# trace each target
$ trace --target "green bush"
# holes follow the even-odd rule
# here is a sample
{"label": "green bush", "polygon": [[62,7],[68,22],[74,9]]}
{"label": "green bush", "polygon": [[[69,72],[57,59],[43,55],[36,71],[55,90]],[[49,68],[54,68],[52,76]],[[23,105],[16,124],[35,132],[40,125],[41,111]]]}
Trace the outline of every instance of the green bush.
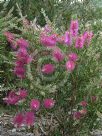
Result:
{"label": "green bush", "polygon": [[[12,30],[15,34],[15,41],[21,37],[29,41],[28,53],[32,55],[33,59],[31,64],[26,65],[26,78],[22,80],[16,77],[13,73],[15,62],[16,57],[15,56],[15,52],[10,47],[7,51],[8,45],[7,47],[7,42],[3,34],[5,26],[1,27],[1,35],[0,39],[2,40],[2,45],[0,51],[1,61],[0,59],[1,69],[0,67],[1,75],[1,80],[4,85],[4,89],[10,90],[18,88],[24,88],[28,90],[29,94],[25,103],[21,104],[19,107],[19,111],[21,111],[25,108],[28,110],[27,108],[29,105],[30,100],[34,98],[38,99],[42,102],[46,98],[52,98],[56,100],[55,107],[50,110],[46,110],[42,107],[40,111],[36,112],[37,120],[33,129],[40,131],[41,126],[39,126],[39,122],[43,127],[45,134],[51,136],[53,135],[58,136],[62,135],[67,136],[67,135],[74,136],[90,135],[90,132],[96,129],[101,127],[100,121],[102,109],[102,94],[101,90],[102,86],[101,84],[102,76],[101,77],[102,71],[101,69],[102,65],[101,57],[102,55],[102,48],[101,44],[102,40],[101,27],[101,22],[100,17],[101,9],[94,10],[90,5],[89,1],[85,1],[81,4],[77,2],[75,6],[73,3],[72,7],[68,8],[67,5],[71,2],[65,1],[67,2],[58,3],[58,8],[53,17],[53,13],[52,12],[49,18],[54,22],[50,21],[47,16],[43,9],[41,11],[42,6],[38,6],[39,12],[38,10],[39,15],[37,16],[43,15],[43,20],[42,18],[32,21],[26,20],[19,8],[19,3],[18,5],[19,13],[21,16],[20,20],[19,25],[9,22],[10,27],[9,30]],[[77,65],[75,69],[72,73],[64,72],[64,69],[59,66],[61,65],[65,65],[65,61],[60,64],[56,64],[51,57],[51,50],[47,49],[41,45],[40,40],[40,35],[44,28],[37,24],[39,21],[41,25],[47,24],[51,27],[53,34],[63,35],[68,28],[70,24],[70,19],[76,17],[76,13],[80,21],[80,27],[79,32],[80,34],[84,32],[84,30],[92,30],[94,33],[94,37],[90,46],[86,48],[79,50],[72,48],[71,52],[72,51],[77,53],[79,58]],[[57,72],[50,76],[43,75],[41,72],[41,66],[49,62],[53,62],[57,68]],[[79,103],[84,100],[87,102],[87,112],[86,116],[85,116],[80,119],[74,120],[72,115],[73,111],[79,111],[83,109]],[[62,44],[58,44],[58,47],[65,53],[70,53],[70,48],[68,48]],[[4,19],[5,18],[1,17],[1,26],[4,25]],[[24,15],[27,14],[32,18],[32,13],[23,13]],[[92,102],[92,97],[95,96],[96,100]],[[48,13],[48,17],[51,11],[48,7],[49,12]],[[73,9],[73,5],[77,10],[77,14],[75,9]],[[16,31],[21,33],[16,35]],[[5,83],[4,78],[8,81]],[[96,13],[93,17],[92,15],[96,12]],[[45,120],[45,125],[43,121],[43,120]],[[92,10],[89,11],[90,7]],[[99,16],[94,16],[97,14]],[[71,9],[69,13],[69,9]],[[63,17],[61,21],[61,17]],[[82,9],[85,8],[85,10]]]}
{"label": "green bush", "polygon": [[[57,125],[53,124],[52,123],[50,127],[49,125],[49,129],[46,127],[44,127],[46,134],[51,135],[66,135],[68,134],[72,136],[79,135],[89,135],[90,131],[99,127],[100,123],[100,122],[97,121],[98,115],[101,111],[101,94],[102,96],[101,89],[101,74],[102,72],[101,67],[102,63],[101,58],[102,53],[101,50],[101,35],[95,34],[93,40],[91,44],[88,48],[80,49],[82,50],[77,50],[72,47],[72,51],[77,53],[79,58],[76,69],[71,73],[67,72],[64,72],[63,68],[60,68],[60,65],[64,65],[65,61],[61,64],[56,64],[54,63],[52,58],[51,57],[51,50],[49,50],[45,47],[43,47],[39,41],[40,35],[44,28],[41,27],[36,24],[36,22],[30,22],[30,25],[25,18],[22,18],[22,23],[23,21],[22,27],[17,28],[22,31],[21,36],[26,39],[29,41],[29,48],[28,52],[33,56],[33,60],[32,63],[27,65],[26,68],[26,78],[22,80],[16,77],[15,79],[16,83],[16,85],[15,83],[16,88],[25,88],[30,91],[27,100],[27,106],[29,102],[29,101],[34,98],[36,99],[40,99],[41,102],[44,98],[52,98],[56,100],[56,102],[55,106],[52,110],[48,111],[44,109],[40,110],[42,111],[37,112],[37,116],[41,118],[42,114],[46,114],[46,115],[42,117],[50,121],[53,115],[53,123],[57,122]],[[39,69],[41,70],[42,65],[49,62],[53,62],[57,67],[58,73],[57,71],[54,75],[48,76],[43,75]],[[82,110],[83,108],[78,104],[82,101],[86,101],[88,104],[86,110],[87,108],[87,113],[85,117],[83,117],[79,120],[73,120],[73,110],[78,111]],[[55,27],[56,25],[50,22],[50,21],[42,10],[48,25],[54,30],[52,30],[54,34],[58,33],[61,34],[61,32]],[[70,53],[70,48],[66,47],[59,43],[59,47],[63,52]],[[94,96],[98,99],[92,102],[92,98]],[[82,31],[83,33],[83,28],[79,30]],[[22,108],[24,108],[24,105],[22,105]],[[55,125],[55,128],[53,128],[53,125]],[[17,36],[18,39],[20,36]],[[35,127],[37,124],[38,126],[37,121]],[[46,132],[47,130],[48,129],[48,132]],[[14,61],[15,63],[15,58]],[[70,114],[71,111],[71,116]]]}

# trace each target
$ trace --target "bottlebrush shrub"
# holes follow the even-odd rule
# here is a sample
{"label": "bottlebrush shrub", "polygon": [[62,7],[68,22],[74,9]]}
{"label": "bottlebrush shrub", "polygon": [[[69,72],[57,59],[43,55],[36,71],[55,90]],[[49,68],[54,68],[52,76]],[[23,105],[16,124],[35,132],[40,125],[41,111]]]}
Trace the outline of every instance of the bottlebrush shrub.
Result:
{"label": "bottlebrush shrub", "polygon": [[20,85],[17,84],[17,88],[18,87],[28,88],[26,93],[24,88],[24,90],[20,90],[16,93],[12,92],[4,99],[6,103],[10,104],[14,104],[18,105],[18,102],[22,100],[22,99],[26,99],[26,101],[29,105],[30,111],[19,113],[15,116],[14,120],[14,124],[20,126],[23,124],[30,126],[34,125],[34,123],[37,123],[36,116],[44,113],[49,114],[54,117],[53,119],[57,124],[55,128],[50,130],[48,136],[50,133],[54,134],[59,133],[59,135],[77,135],[85,130],[85,134],[90,131],[98,125],[94,126],[97,116],[96,111],[101,109],[98,108],[98,103],[101,103],[100,95],[98,92],[96,97],[96,92],[99,91],[100,93],[100,73],[102,72],[101,67],[102,61],[101,63],[99,52],[100,46],[96,48],[91,45],[93,37],[93,44],[97,41],[92,31],[86,30],[81,34],[79,31],[79,24],[78,20],[71,20],[71,23],[69,29],[62,33],[59,32],[57,28],[53,27],[56,26],[50,23],[43,28],[42,28],[35,23],[30,22],[23,25],[22,37],[20,39],[19,37],[11,38],[12,33],[6,32],[6,35],[5,35],[15,49],[14,53],[15,55],[13,72],[16,77],[16,80],[20,80]]}

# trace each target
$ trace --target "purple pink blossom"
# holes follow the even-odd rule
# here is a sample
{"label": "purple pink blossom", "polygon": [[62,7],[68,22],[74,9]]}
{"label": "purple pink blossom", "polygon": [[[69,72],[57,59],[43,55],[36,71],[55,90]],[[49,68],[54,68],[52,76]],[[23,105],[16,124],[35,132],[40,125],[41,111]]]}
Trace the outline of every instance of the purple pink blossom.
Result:
{"label": "purple pink blossom", "polygon": [[52,55],[54,59],[58,62],[62,61],[64,59],[64,55],[61,51],[61,50],[56,48],[56,49],[53,50]]}
{"label": "purple pink blossom", "polygon": [[45,64],[42,68],[42,72],[46,74],[52,74],[54,72],[55,68],[56,67],[52,64]]}
{"label": "purple pink blossom", "polygon": [[73,113],[73,118],[77,120],[79,120],[84,116],[87,114],[87,110],[86,109],[82,109],[82,110],[77,111]]}
{"label": "purple pink blossom", "polygon": [[19,101],[20,100],[18,96],[14,91],[10,91],[7,97],[3,98],[4,102],[8,104],[9,105],[16,105]]}
{"label": "purple pink blossom", "polygon": [[14,41],[15,37],[13,33],[9,32],[4,32],[4,34],[6,37],[8,41],[8,42],[12,43]]}
{"label": "purple pink blossom", "polygon": [[55,103],[56,102],[52,99],[45,99],[44,102],[44,106],[46,109],[50,109],[54,107]]}
{"label": "purple pink blossom", "polygon": [[26,112],[24,117],[24,121],[27,126],[33,126],[35,121],[35,117],[34,113],[29,111],[30,112]]}
{"label": "purple pink blossom", "polygon": [[24,125],[24,115],[21,113],[19,113],[14,117],[13,122],[15,126],[20,127],[23,123]]}
{"label": "purple pink blossom", "polygon": [[88,45],[90,44],[93,37],[93,33],[88,31],[86,31],[85,33],[84,31],[83,38],[84,36],[84,41],[85,45],[89,46]]}
{"label": "purple pink blossom", "polygon": [[47,47],[54,47],[56,44],[56,37],[57,36],[53,35],[48,36],[44,34],[41,34],[40,40],[41,44]]}
{"label": "purple pink blossom", "polygon": [[70,34],[70,32],[66,31],[65,34],[65,39],[64,40],[65,44],[71,46],[72,44],[72,38]]}
{"label": "purple pink blossom", "polygon": [[7,40],[10,44],[13,49],[16,49],[17,47],[17,45],[15,41],[15,37],[13,33],[6,31],[8,32],[4,32],[5,37],[6,35]]}
{"label": "purple pink blossom", "polygon": [[30,112],[26,112],[24,115],[23,113],[19,113],[14,117],[13,122],[15,126],[19,127],[23,125],[24,124],[28,126],[33,126],[35,121],[35,117],[34,113],[29,111]]}
{"label": "purple pink blossom", "polygon": [[81,117],[81,113],[78,111],[77,111],[73,113],[73,118],[77,120],[79,120]]}
{"label": "purple pink blossom", "polygon": [[71,53],[68,55],[69,59],[69,60],[76,61],[78,60],[78,55],[75,53]]}
{"label": "purple pink blossom", "polygon": [[19,49],[16,54],[17,60],[22,62],[23,64],[27,64],[31,63],[32,59],[32,56],[28,54],[27,50],[23,48],[21,49]]}
{"label": "purple pink blossom", "polygon": [[72,71],[75,69],[75,62],[71,60],[68,60],[66,63],[66,69],[71,72]]}
{"label": "purple pink blossom", "polygon": [[31,109],[36,111],[39,110],[40,107],[40,103],[38,99],[32,99],[30,103],[30,107]]}
{"label": "purple pink blossom", "polygon": [[19,89],[18,93],[17,91],[17,95],[18,95],[20,99],[25,99],[27,96],[28,95],[27,90],[23,89]]}
{"label": "purple pink blossom", "polygon": [[28,94],[27,95],[27,90],[23,89],[19,89],[17,92],[11,91],[9,93],[7,96],[8,97],[3,98],[4,102],[11,105],[14,105],[18,104],[19,101],[26,98]]}
{"label": "purple pink blossom", "polygon": [[18,77],[22,79],[25,77],[25,68],[23,67],[16,66],[14,69],[14,74]]}
{"label": "purple pink blossom", "polygon": [[80,104],[81,106],[85,107],[89,104],[85,101],[81,101]]}
{"label": "purple pink blossom", "polygon": [[20,78],[21,78],[21,79],[25,77],[25,72],[26,72],[25,68],[25,64],[27,64],[31,63],[32,59],[32,56],[28,54],[27,49],[28,45],[29,45],[27,41],[21,38],[17,40],[19,41],[16,43],[18,43],[20,47],[18,49],[16,53],[16,60],[14,70],[15,75]]}
{"label": "purple pink blossom", "polygon": [[29,45],[28,41],[24,40],[26,39],[21,38],[19,40],[18,38],[16,42],[17,44],[20,48],[27,48]]}
{"label": "purple pink blossom", "polygon": [[82,36],[80,36],[76,38],[75,47],[76,48],[80,49],[83,48],[84,44],[84,37]]}
{"label": "purple pink blossom", "polygon": [[15,67],[23,67],[24,65],[24,63],[22,61],[18,60],[15,62]]}
{"label": "purple pink blossom", "polygon": [[79,27],[78,20],[71,20],[70,28],[70,32],[73,37],[77,36],[78,35],[78,31]]}
{"label": "purple pink blossom", "polygon": [[22,47],[18,48],[17,52],[19,55],[19,53],[23,55],[27,55],[28,54],[27,49],[28,48],[20,48]]}

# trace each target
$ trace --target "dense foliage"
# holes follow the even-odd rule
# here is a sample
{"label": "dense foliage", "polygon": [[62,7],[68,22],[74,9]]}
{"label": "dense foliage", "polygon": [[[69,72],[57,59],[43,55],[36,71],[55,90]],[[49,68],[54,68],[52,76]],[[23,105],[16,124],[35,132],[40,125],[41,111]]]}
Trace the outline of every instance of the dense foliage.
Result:
{"label": "dense foliage", "polygon": [[[101,58],[102,54],[102,35],[101,28],[102,30],[101,15],[102,9],[99,5],[95,6],[96,5],[96,1],[85,0],[81,3],[77,1],[66,1],[49,0],[45,2],[43,0],[39,2],[33,0],[29,1],[25,0],[18,0],[16,4],[15,0],[11,0],[6,3],[6,7],[2,13],[1,11],[0,22],[0,39],[1,43],[0,50],[0,80],[1,88],[0,86],[1,96],[2,100],[10,106],[18,109],[18,113],[12,122],[21,128],[22,123],[26,124],[28,127],[31,126],[30,130],[41,132],[46,135],[65,136],[69,135],[72,136],[88,136],[94,129],[101,128],[101,124],[102,100],[102,82],[101,84],[102,78],[102,62]],[[9,91],[9,93],[4,97],[4,92]],[[72,27],[70,23],[75,22],[75,26]],[[7,12],[9,9],[10,11],[7,15]],[[12,5],[14,7],[11,11]],[[74,31],[74,27],[77,29]],[[86,35],[86,41],[84,40]]]}

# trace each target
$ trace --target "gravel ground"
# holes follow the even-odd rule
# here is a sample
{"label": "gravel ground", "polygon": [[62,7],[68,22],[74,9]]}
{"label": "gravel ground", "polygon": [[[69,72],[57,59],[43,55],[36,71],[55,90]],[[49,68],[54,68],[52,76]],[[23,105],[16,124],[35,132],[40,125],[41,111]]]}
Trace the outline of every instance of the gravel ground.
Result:
{"label": "gravel ground", "polygon": [[5,125],[5,127],[1,122],[0,125],[0,136],[36,136],[32,133],[25,132],[27,131],[24,129],[25,128],[18,130],[15,128],[10,128]]}
{"label": "gravel ground", "polygon": [[[42,134],[34,133],[27,132],[25,127],[19,128],[19,129],[14,127],[12,123],[11,124],[12,120],[12,116],[8,115],[2,115],[4,116],[0,116],[0,136],[49,136],[47,135]],[[93,130],[95,131],[91,132],[91,136],[102,136],[102,130]]]}
{"label": "gravel ground", "polygon": [[[40,135],[34,135],[36,134],[26,132],[26,130],[23,126],[22,129],[17,129],[13,127],[11,127],[7,124],[5,125],[0,122],[0,136],[46,136],[42,134]],[[92,136],[102,136],[102,131],[96,130],[92,132],[91,135]]]}
{"label": "gravel ground", "polygon": [[95,131],[91,132],[92,136],[102,136],[102,130],[93,130]]}

